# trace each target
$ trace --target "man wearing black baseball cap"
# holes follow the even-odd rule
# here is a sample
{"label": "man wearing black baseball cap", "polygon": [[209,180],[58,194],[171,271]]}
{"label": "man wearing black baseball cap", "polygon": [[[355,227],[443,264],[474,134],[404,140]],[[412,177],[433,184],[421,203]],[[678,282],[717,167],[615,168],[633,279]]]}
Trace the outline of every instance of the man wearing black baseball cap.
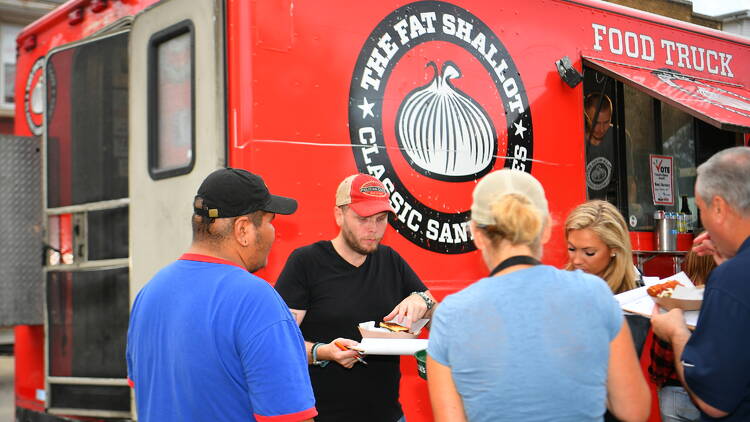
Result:
{"label": "man wearing black baseball cap", "polygon": [[271,195],[262,178],[245,170],[227,168],[214,171],[203,181],[193,202],[193,240],[188,252],[154,276],[139,293],[133,304],[128,334],[127,357],[129,379],[134,389],[139,419],[143,421],[175,420],[190,421],[224,420],[229,421],[263,420],[277,418],[289,421],[311,420],[317,413],[308,373],[304,341],[295,321],[285,304],[270,284],[251,273],[266,265],[268,254],[275,237],[275,230],[271,222],[276,214],[292,214],[298,208],[295,199]]}
{"label": "man wearing black baseball cap", "polygon": [[[222,242],[220,250],[223,257],[241,265],[251,272],[255,272],[265,266],[275,234],[274,228],[270,223],[275,214],[289,215],[296,211],[297,203],[294,199],[273,195],[269,191],[261,177],[242,169],[227,168],[214,171],[203,182],[199,188],[194,203],[193,230],[193,244],[188,253],[207,255],[218,253],[215,240],[229,238],[232,233],[236,237],[235,242]],[[247,237],[254,233],[254,238]]]}

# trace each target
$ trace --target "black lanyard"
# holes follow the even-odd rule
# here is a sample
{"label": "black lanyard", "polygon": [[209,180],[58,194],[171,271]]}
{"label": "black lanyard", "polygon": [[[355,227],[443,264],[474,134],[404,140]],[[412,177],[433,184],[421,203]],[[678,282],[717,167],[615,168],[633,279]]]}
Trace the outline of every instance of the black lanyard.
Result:
{"label": "black lanyard", "polygon": [[540,261],[530,256],[518,255],[520,256],[513,256],[506,259],[497,265],[490,273],[490,277],[503,270],[513,266],[520,265],[531,265],[533,266],[542,264]]}

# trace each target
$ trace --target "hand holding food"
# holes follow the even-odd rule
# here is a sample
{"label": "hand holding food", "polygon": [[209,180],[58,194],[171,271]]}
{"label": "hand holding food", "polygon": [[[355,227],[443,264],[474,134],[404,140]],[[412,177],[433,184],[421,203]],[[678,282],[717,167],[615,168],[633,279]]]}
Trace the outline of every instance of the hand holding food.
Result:
{"label": "hand holding food", "polygon": [[690,336],[690,333],[685,323],[683,311],[678,308],[673,309],[666,313],[660,313],[658,306],[655,305],[652,312],[651,323],[654,334],[663,340],[673,342],[676,336]]}
{"label": "hand holding food", "polygon": [[388,315],[383,318],[384,321],[389,321],[393,319],[408,328],[410,328],[412,323],[422,318],[427,313],[428,309],[426,302],[422,297],[416,294],[411,294],[401,301]]}

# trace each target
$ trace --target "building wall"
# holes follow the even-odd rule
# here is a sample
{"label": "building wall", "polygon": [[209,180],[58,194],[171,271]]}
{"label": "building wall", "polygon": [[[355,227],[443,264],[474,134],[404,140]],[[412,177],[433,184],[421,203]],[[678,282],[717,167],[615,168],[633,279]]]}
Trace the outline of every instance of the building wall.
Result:
{"label": "building wall", "polygon": [[0,18],[0,134],[10,134],[13,130],[14,100],[15,72],[15,64],[16,56],[15,39],[22,27],[18,24],[10,23],[2,18]]}
{"label": "building wall", "polygon": [[718,16],[715,18],[723,20],[723,29],[724,31],[750,38],[750,10],[743,10],[745,11],[739,11]]}
{"label": "building wall", "polygon": [[724,30],[728,32],[735,33],[739,33],[741,34],[744,28],[743,27],[745,26],[743,21],[735,21],[731,22],[725,22],[724,25]]}
{"label": "building wall", "polygon": [[21,29],[64,2],[64,0],[0,0],[0,134],[12,134],[14,123],[14,102],[13,94],[15,83],[16,36]]}
{"label": "building wall", "polygon": [[694,13],[692,7],[692,3],[684,0],[604,0],[609,2],[636,9],[653,13],[707,27],[720,30],[722,29],[722,23],[720,20]]}

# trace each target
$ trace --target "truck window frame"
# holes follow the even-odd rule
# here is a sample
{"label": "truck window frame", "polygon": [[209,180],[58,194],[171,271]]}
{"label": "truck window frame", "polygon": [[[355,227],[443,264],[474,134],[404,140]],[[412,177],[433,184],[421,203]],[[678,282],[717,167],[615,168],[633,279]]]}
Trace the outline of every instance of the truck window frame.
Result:
{"label": "truck window frame", "polygon": [[[153,34],[149,40],[148,51],[147,78],[148,100],[147,104],[149,120],[147,124],[148,132],[148,170],[150,177],[154,180],[164,179],[190,173],[194,168],[196,159],[195,122],[195,30],[193,22],[188,19],[179,22]],[[191,114],[190,118],[191,132],[190,147],[191,155],[190,160],[186,165],[172,168],[160,168],[158,163],[159,159],[159,148],[160,144],[159,131],[160,118],[158,110],[159,104],[159,94],[158,73],[159,67],[158,50],[161,45],[188,32],[190,39],[190,108]]]}
{"label": "truck window frame", "polygon": [[[55,415],[74,415],[111,418],[124,418],[133,416],[129,410],[107,407],[70,405],[74,400],[66,402],[71,396],[65,397],[65,389],[100,387],[115,395],[129,391],[127,377],[116,377],[89,375],[51,375],[53,350],[50,335],[52,329],[49,298],[48,294],[51,286],[50,278],[57,274],[75,274],[112,271],[129,271],[129,260],[128,256],[89,260],[89,228],[88,219],[89,213],[118,210],[129,208],[129,197],[124,197],[49,207],[48,195],[49,171],[49,161],[48,152],[50,111],[45,103],[44,112],[44,129],[42,133],[42,167],[43,237],[48,240],[50,220],[65,215],[70,215],[70,224],[79,226],[71,229],[72,237],[72,262],[51,262],[49,255],[45,254],[43,267],[45,299],[44,310],[44,368],[45,384],[42,399],[48,413]],[[45,56],[44,69],[46,78],[49,63],[56,54],[98,43],[111,38],[122,36],[130,37],[129,19],[123,19],[89,37],[50,49]],[[125,314],[125,322],[130,314]],[[71,311],[76,312],[72,306]]]}

